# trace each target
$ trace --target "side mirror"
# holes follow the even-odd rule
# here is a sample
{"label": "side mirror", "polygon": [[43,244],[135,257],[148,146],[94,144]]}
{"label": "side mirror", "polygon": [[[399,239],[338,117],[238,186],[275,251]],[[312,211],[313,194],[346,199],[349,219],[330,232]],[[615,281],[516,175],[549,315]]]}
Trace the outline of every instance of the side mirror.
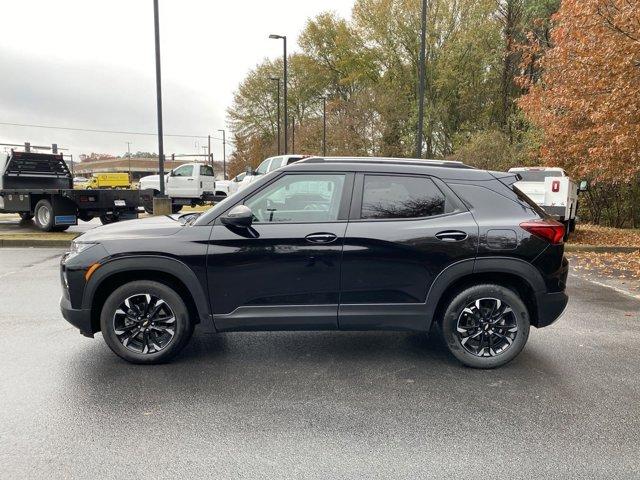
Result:
{"label": "side mirror", "polygon": [[589,184],[587,180],[582,180],[579,185],[578,190],[580,192],[584,192],[588,191],[589,188]]}
{"label": "side mirror", "polygon": [[235,227],[242,228],[246,228],[250,227],[253,219],[253,214],[250,208],[244,205],[238,205],[233,207],[229,212],[220,219],[222,224]]}

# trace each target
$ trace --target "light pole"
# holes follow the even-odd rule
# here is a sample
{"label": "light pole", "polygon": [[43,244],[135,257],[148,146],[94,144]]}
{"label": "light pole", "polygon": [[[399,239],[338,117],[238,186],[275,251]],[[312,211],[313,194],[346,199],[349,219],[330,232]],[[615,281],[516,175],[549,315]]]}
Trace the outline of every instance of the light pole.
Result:
{"label": "light pole", "polygon": [[156,85],[157,95],[157,109],[158,131],[159,165],[159,170],[160,196],[164,198],[165,192],[164,163],[163,134],[162,109],[161,78],[160,38],[159,25],[159,19],[158,0],[153,0],[154,10],[155,44]]}
{"label": "light pole", "polygon": [[277,155],[281,155],[281,144],[280,140],[281,136],[280,127],[280,77],[270,77],[271,80],[277,82],[277,94],[276,98],[277,108]]}
{"label": "light pole", "polygon": [[131,142],[126,142],[127,143],[127,147],[128,165],[129,179],[129,183],[130,185],[132,181],[131,170],[131,157],[130,146]]}
{"label": "light pole", "polygon": [[427,0],[422,0],[421,36],[419,59],[419,75],[418,98],[418,118],[416,136],[416,158],[422,158],[422,151],[424,106],[425,74],[425,59],[426,37],[426,18]]}
{"label": "light pole", "polygon": [[223,156],[223,179],[225,180],[227,179],[226,170],[226,132],[224,129],[220,129],[217,131],[222,132]]}
{"label": "light pole", "polygon": [[270,39],[283,39],[283,95],[284,97],[283,101],[284,105],[284,154],[288,154],[288,103],[287,80],[287,38],[288,37],[274,34],[269,35]]}
{"label": "light pole", "polygon": [[323,152],[323,156],[326,157],[326,96],[322,96],[323,106],[323,147],[322,145]]}

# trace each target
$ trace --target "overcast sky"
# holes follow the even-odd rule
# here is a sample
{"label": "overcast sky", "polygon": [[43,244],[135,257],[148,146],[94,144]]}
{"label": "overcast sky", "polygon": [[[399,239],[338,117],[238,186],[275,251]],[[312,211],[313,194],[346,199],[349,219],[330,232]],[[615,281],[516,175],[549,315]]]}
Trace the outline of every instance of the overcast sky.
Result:
{"label": "overcast sky", "polygon": [[[153,0],[22,0],[3,2],[0,47],[0,123],[36,124],[118,131],[156,132]],[[282,41],[267,39],[270,33],[288,35],[290,52],[298,49],[296,41],[307,19],[323,11],[331,10],[346,18],[350,15],[353,0],[208,0],[160,0],[164,128],[166,133],[197,135],[218,134],[216,130],[225,127],[225,110],[231,103],[234,90],[249,70],[266,57],[275,57],[282,54]],[[89,133],[6,126],[0,124],[0,143],[60,144],[75,155],[92,152],[123,154],[130,140],[132,151],[157,151],[157,137],[121,134]],[[165,153],[192,153],[206,145],[206,140],[165,137]],[[221,142],[211,141],[215,159],[221,158]]]}

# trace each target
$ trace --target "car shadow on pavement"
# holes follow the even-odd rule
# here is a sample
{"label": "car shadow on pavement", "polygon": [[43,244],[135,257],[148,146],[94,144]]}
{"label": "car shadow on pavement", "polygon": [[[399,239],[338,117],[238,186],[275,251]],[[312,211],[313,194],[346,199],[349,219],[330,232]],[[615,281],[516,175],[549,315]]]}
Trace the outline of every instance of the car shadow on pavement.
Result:
{"label": "car shadow on pavement", "polygon": [[169,364],[149,366],[132,365],[115,356],[98,335],[94,344],[69,359],[68,375],[63,381],[71,383],[61,390],[78,392],[73,399],[65,398],[64,405],[71,407],[76,415],[97,409],[128,408],[132,403],[142,410],[164,411],[175,407],[176,403],[201,404],[209,408],[242,404],[252,409],[267,404],[272,408],[291,403],[300,406],[316,402],[323,404],[333,402],[337,391],[356,402],[384,401],[404,395],[421,402],[420,396],[444,402],[451,396],[462,396],[491,402],[496,388],[508,386],[525,395],[533,395],[544,382],[554,381],[562,390],[563,378],[554,371],[554,365],[533,348],[526,349],[510,364],[495,370],[475,370],[462,366],[448,352],[437,337],[413,333],[383,332],[272,332],[244,333],[216,334],[196,333],[188,347]]}

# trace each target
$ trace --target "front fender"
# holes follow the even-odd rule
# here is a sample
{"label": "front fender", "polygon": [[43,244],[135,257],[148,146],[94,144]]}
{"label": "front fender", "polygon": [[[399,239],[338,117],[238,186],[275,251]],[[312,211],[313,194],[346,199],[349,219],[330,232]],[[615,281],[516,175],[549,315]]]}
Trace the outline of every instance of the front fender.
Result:
{"label": "front fender", "polygon": [[211,311],[208,298],[203,287],[192,269],[178,259],[157,255],[135,255],[114,258],[109,260],[96,270],[85,287],[82,302],[82,309],[91,309],[98,289],[103,282],[113,275],[125,272],[156,271],[171,275],[181,281],[192,296],[201,323],[212,323]]}

